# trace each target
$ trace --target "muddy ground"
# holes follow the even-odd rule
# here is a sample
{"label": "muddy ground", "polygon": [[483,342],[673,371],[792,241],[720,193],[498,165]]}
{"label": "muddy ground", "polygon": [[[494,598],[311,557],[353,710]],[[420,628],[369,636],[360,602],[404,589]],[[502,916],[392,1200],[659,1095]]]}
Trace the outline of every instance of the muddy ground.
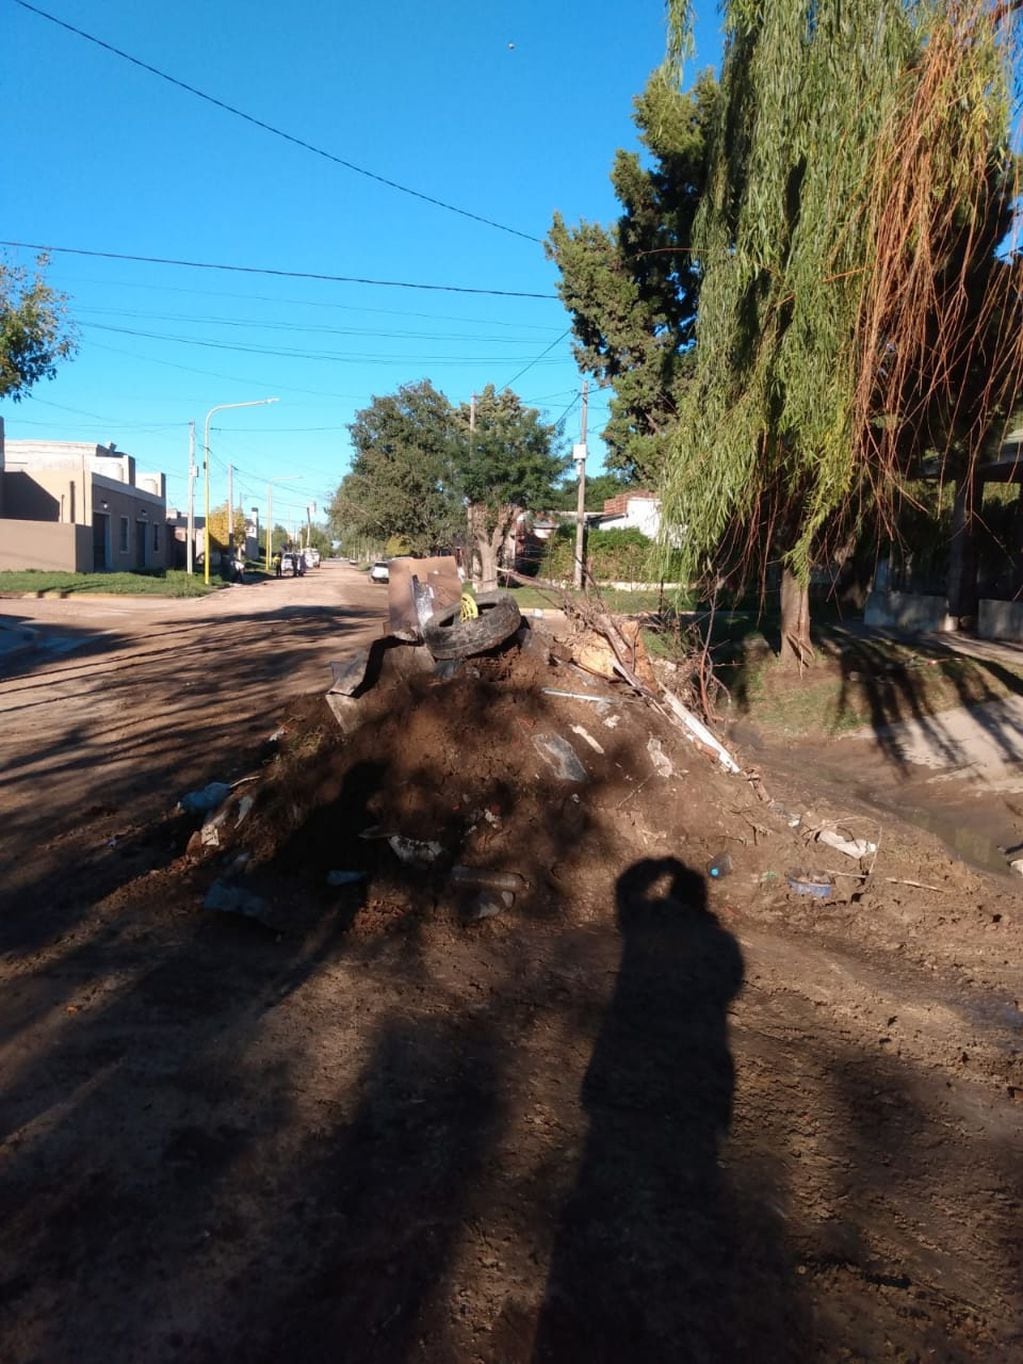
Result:
{"label": "muddy ground", "polygon": [[[89,837],[105,851],[35,896],[7,896],[3,924],[3,1141],[0,1147],[0,1338],[9,1361],[428,1361],[1017,1360],[1023,1356],[1021,904],[1013,881],[974,870],[920,829],[886,816],[878,855],[862,865],[807,841],[791,814],[835,819],[857,837],[877,838],[875,813],[808,772],[756,754],[769,804],[747,780],[724,776],[661,719],[621,694],[602,707],[542,690],[608,692],[533,648],[479,661],[447,683],[391,660],[361,706],[359,729],[343,736],[318,691],[291,704],[280,739],[246,754],[220,848],[197,847],[197,819],[173,811],[133,823],[121,809],[88,814]],[[481,919],[477,893],[451,887],[452,864],[519,874],[515,903]],[[201,908],[215,880],[263,901],[255,919]],[[786,876],[792,870],[845,872],[826,903],[791,893]],[[571,743],[586,779],[563,780],[539,752],[552,735]],[[386,839],[366,832],[440,844],[425,866],[405,866]],[[332,889],[327,874],[361,870],[364,882]],[[654,736],[673,767],[663,776],[647,748]],[[733,869],[721,880],[706,869],[726,852]]]}

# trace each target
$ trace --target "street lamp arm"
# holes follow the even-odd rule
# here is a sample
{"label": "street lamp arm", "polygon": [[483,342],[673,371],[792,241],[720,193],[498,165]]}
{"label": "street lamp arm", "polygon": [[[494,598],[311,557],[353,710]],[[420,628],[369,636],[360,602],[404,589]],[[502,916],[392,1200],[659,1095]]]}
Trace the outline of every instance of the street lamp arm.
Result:
{"label": "street lamp arm", "polygon": [[[210,421],[217,412],[230,409],[272,404],[280,401],[276,396],[261,399],[215,405],[207,412],[204,424],[203,452],[204,456],[204,503],[205,515],[204,538],[204,583],[208,586],[210,582],[210,535],[209,530],[210,508],[210,461],[209,441]],[[231,523],[231,508],[228,507],[228,522]]]}

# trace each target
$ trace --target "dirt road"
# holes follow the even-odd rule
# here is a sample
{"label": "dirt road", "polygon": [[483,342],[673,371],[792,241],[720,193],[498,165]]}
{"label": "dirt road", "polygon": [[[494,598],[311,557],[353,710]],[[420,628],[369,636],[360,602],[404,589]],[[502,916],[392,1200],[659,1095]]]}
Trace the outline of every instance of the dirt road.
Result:
{"label": "dirt road", "polygon": [[[56,620],[61,603],[40,605],[55,627],[111,631],[4,683],[1,702],[35,729],[5,728],[2,827],[17,849],[0,919],[0,1352],[10,1363],[281,1364],[619,1364],[872,1363],[1015,1364],[1023,1355],[1021,910],[1016,882],[981,876],[893,814],[864,883],[853,860],[806,840],[786,811],[811,809],[874,838],[874,817],[852,816],[838,781],[826,793],[809,759],[788,774],[762,764],[772,807],[742,777],[726,778],[649,710],[620,694],[600,706],[564,696],[588,682],[540,645],[478,661],[448,682],[426,671],[371,690],[360,729],[342,738],[322,702],[325,660],[377,630],[382,599],[345,569],[301,581],[128,615]],[[181,789],[247,770],[283,713],[288,732],[252,787],[254,805],[226,848],[188,853],[194,822],[171,812]],[[453,898],[447,870],[453,861],[522,875],[514,903],[480,919]],[[273,913],[260,922],[202,908],[210,883],[233,875]],[[827,903],[788,892],[787,870],[810,864],[839,872]],[[438,843],[438,865],[407,867],[380,829]],[[566,782],[543,760],[552,735],[572,744],[586,779]],[[330,870],[355,869],[363,880],[334,890]],[[726,850],[734,866],[723,880],[705,871]]]}
{"label": "dirt road", "polygon": [[386,602],[384,591],[349,566],[329,563],[305,576],[231,588],[199,599],[120,598],[2,602],[6,618],[35,630],[37,647],[14,655],[0,675],[0,884],[4,894],[34,895],[58,876],[60,897],[75,893],[69,867],[94,859],[109,838],[123,839],[173,807],[181,793],[214,779],[233,780],[245,771],[291,697],[327,684],[328,661],[380,633]]}

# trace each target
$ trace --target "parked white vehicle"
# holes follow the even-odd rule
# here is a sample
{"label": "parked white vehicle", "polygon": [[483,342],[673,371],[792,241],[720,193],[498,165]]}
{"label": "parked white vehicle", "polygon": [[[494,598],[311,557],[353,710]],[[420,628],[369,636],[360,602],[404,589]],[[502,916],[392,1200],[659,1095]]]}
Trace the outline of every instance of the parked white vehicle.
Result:
{"label": "parked white vehicle", "polygon": [[383,584],[389,583],[389,567],[387,561],[376,561],[372,565],[369,571],[369,578],[371,582]]}
{"label": "parked white vehicle", "polygon": [[321,560],[320,551],[314,547],[307,547],[304,552],[305,563],[307,568],[315,568],[320,566]]}

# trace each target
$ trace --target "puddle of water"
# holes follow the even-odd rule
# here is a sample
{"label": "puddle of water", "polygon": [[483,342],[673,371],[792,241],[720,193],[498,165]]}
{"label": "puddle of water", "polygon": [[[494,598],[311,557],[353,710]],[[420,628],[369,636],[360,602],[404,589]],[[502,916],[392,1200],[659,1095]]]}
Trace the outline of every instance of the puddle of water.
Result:
{"label": "puddle of water", "polygon": [[909,803],[891,804],[879,799],[877,790],[864,786],[854,788],[858,798],[880,809],[886,809],[892,814],[937,836],[953,852],[978,869],[1003,875],[1012,875],[1003,848],[1018,843],[1018,837],[1008,824],[1004,829],[992,827],[994,821],[981,815],[986,827],[982,829],[966,819],[962,810],[937,810]]}

